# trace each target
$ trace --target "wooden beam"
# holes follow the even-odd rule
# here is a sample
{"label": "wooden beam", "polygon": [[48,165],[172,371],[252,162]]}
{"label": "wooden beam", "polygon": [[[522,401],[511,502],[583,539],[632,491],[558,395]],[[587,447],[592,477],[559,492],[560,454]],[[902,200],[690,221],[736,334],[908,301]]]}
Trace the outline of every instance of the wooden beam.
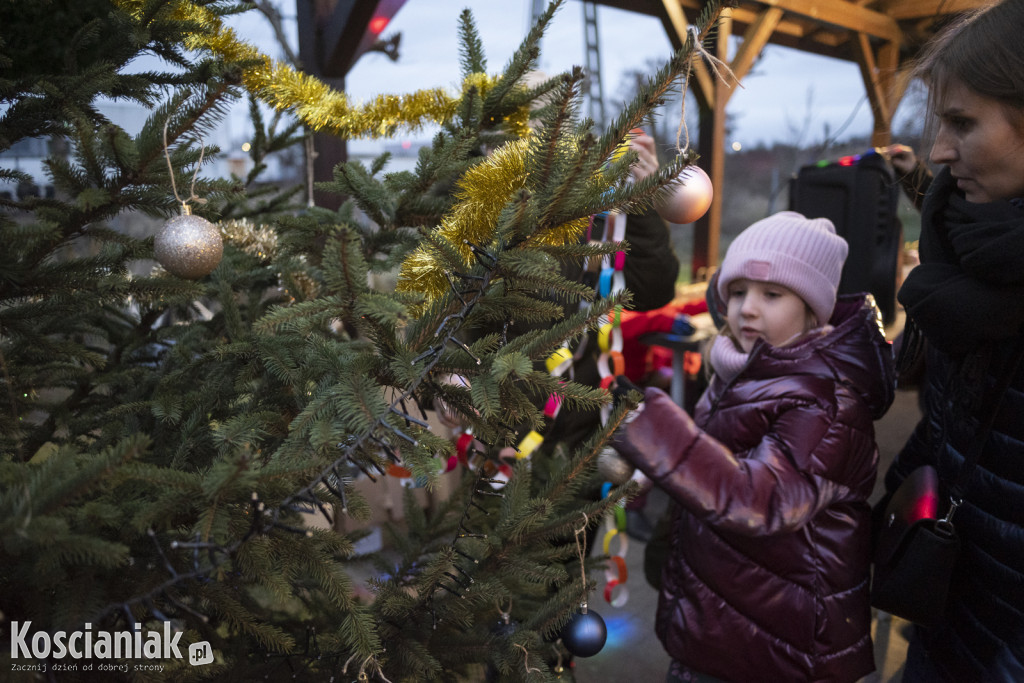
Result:
{"label": "wooden beam", "polygon": [[[759,22],[767,9],[782,11],[768,42],[810,53],[853,62],[854,48],[849,47],[856,32],[865,32],[870,36],[890,42],[896,40],[903,43],[910,39],[892,19],[866,6],[872,0],[747,0],[739,0],[737,6],[726,9],[733,21],[733,34],[742,35]],[[676,50],[686,36],[678,28],[702,9],[704,0],[658,0],[652,5],[650,1],[637,0],[636,11],[658,16]],[[629,10],[628,4],[617,0],[606,0],[601,3]],[[701,88],[706,90],[711,84],[701,79]],[[984,0],[968,0],[976,3]]]}
{"label": "wooden beam", "polygon": [[682,10],[681,3],[677,0],[662,0],[663,5],[665,12],[668,16],[675,33],[681,44],[685,44],[688,30],[689,24]]}
{"label": "wooden beam", "polygon": [[890,41],[901,41],[902,33],[895,19],[882,13],[841,0],[758,0],[760,4],[777,7],[793,14],[808,17],[818,22],[831,24],[848,30],[861,32]]}
{"label": "wooden beam", "polygon": [[[775,32],[799,38],[804,38],[817,27],[808,25],[807,21],[803,23],[782,17],[776,27]],[[748,26],[756,23],[765,10],[764,6],[751,9],[739,6],[728,9],[735,25]]]}
{"label": "wooden beam", "polygon": [[895,97],[895,80],[899,70],[900,52],[900,44],[893,42],[886,42],[879,47],[876,57],[876,65],[878,69],[879,80],[882,88],[886,92],[891,111],[894,115],[899,97]]}
{"label": "wooden beam", "polygon": [[742,80],[748,73],[753,63],[773,34],[783,14],[782,10],[777,8],[769,8],[760,14],[757,20],[748,27],[744,35],[742,43],[732,61],[731,67],[734,74],[738,80]]}
{"label": "wooden beam", "polygon": [[899,73],[900,45],[896,43],[885,43],[879,47],[876,57],[876,63],[880,86],[885,94],[888,105],[889,117],[884,123],[884,128],[879,127],[877,120],[873,132],[873,146],[880,147],[889,145],[892,141],[892,122],[907,84],[905,81],[898,89],[897,84],[897,77]]}
{"label": "wooden beam", "polygon": [[[678,39],[680,45],[685,45],[689,28],[689,23],[683,12],[679,0],[663,0],[664,8]],[[695,93],[710,101],[714,96],[713,91],[714,87],[711,78],[703,64],[700,60],[693,60],[693,70],[691,76],[696,78]]]}
{"label": "wooden beam", "polygon": [[892,114],[889,105],[887,94],[883,89],[879,75],[879,71],[869,37],[863,33],[856,33],[857,61],[874,117],[876,130],[880,121],[890,122]]}
{"label": "wooden beam", "polygon": [[[934,31],[935,20],[985,6],[992,0],[736,0],[736,6],[728,9],[734,22],[734,33],[740,34],[756,22],[767,7],[776,8],[784,11],[769,42],[812,53],[850,61],[855,48],[850,51],[850,43],[855,40],[854,33],[863,32],[876,39],[898,43],[912,51],[919,47]],[[684,15],[692,17],[703,9],[706,0],[599,0],[600,4],[659,17],[675,48],[680,35],[678,26],[680,19],[685,23]],[[674,22],[667,16],[670,12],[676,16]]]}
{"label": "wooden beam", "polygon": [[660,18],[663,13],[662,0],[597,0],[597,3],[604,6]]}
{"label": "wooden beam", "polygon": [[894,111],[897,109],[899,104],[903,98],[910,83],[913,79],[913,64],[899,66],[892,80],[891,89],[892,94],[890,98]]}
{"label": "wooden beam", "polygon": [[[716,188],[724,188],[725,168],[726,105],[732,93],[732,84],[716,78],[715,85],[716,105],[714,115],[714,124],[712,132],[712,144],[710,150],[710,177],[716,190],[708,214],[708,242],[707,261],[709,269],[705,277],[710,278],[710,274],[717,269],[719,261],[721,224],[723,215],[724,193]],[[717,57],[724,62],[728,62],[728,40],[721,40],[716,45]],[[721,19],[723,31],[726,36],[732,34],[732,20],[730,15],[726,14]]]}
{"label": "wooden beam", "polygon": [[891,138],[891,123],[898,103],[906,87],[905,83],[897,90],[896,81],[899,63],[899,45],[894,43],[886,43],[879,47],[876,55],[869,37],[862,33],[858,33],[856,42],[857,50],[857,60],[874,118],[872,144],[877,147],[888,144]]}
{"label": "wooden beam", "polygon": [[980,8],[991,4],[991,0],[880,0],[875,6],[876,11],[884,14],[896,21],[912,20],[932,17],[937,18],[945,15],[949,15]]}
{"label": "wooden beam", "polygon": [[705,3],[704,0],[676,0],[676,4],[683,8],[695,11],[701,11],[704,7]]}
{"label": "wooden beam", "polygon": [[[719,79],[714,80],[714,98],[708,103],[701,105],[699,139],[700,165],[708,174],[715,191],[709,211],[694,225],[694,237],[691,267],[691,280],[696,281],[706,281],[718,266],[723,199],[725,154],[726,104],[730,93],[730,85]],[[721,29],[709,40],[710,50],[721,61],[728,63],[728,36],[732,34],[731,18],[724,12],[719,24]]]}
{"label": "wooden beam", "polygon": [[832,32],[815,32],[812,37],[796,38],[783,34],[777,29],[770,42],[773,44],[797,50],[808,54],[824,56],[845,61],[853,61],[853,55],[849,47],[850,37],[849,32],[838,33]]}

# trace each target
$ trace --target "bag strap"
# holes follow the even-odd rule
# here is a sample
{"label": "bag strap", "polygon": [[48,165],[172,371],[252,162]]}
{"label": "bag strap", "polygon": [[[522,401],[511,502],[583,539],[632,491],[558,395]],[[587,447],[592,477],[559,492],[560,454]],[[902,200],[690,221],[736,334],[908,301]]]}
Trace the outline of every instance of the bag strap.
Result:
{"label": "bag strap", "polygon": [[972,440],[964,459],[964,463],[958,476],[950,490],[950,509],[942,521],[950,524],[954,514],[963,501],[967,484],[980,458],[984,445],[987,441],[1004,398],[1024,356],[1024,332],[1018,338],[1007,367],[998,380],[991,395],[990,404],[985,411],[985,418],[980,426],[976,437]]}

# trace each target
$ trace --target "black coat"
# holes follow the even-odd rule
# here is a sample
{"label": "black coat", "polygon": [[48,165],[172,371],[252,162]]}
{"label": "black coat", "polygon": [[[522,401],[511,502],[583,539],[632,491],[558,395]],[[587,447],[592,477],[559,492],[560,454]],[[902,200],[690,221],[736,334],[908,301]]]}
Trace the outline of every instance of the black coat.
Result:
{"label": "black coat", "polygon": [[[932,657],[952,682],[1024,682],[1024,370],[1018,369],[1000,408],[994,426],[954,520],[963,548],[951,584],[944,625],[931,629],[921,629],[921,636]],[[886,476],[886,488],[893,492],[904,478],[921,463],[936,466],[941,482],[948,485],[955,481],[963,465],[965,451],[976,436],[978,420],[965,405],[974,404],[990,390],[1010,353],[1008,344],[991,351],[981,365],[990,365],[973,378],[960,360],[932,348],[928,350],[924,390],[925,415]]]}
{"label": "black coat", "polygon": [[[928,342],[923,399],[925,415],[885,477],[889,493],[920,464],[933,464],[946,487],[957,480],[969,445],[978,437],[979,423],[992,403],[997,377],[1005,376],[1024,327],[1024,205],[1020,200],[972,204],[964,200],[947,168],[933,182],[922,211],[921,265],[911,272],[899,294],[912,322]],[[962,553],[956,567],[942,626],[920,630],[920,636],[932,659],[951,682],[1024,681],[1024,369],[1018,367],[1013,376],[954,521],[962,542]]]}

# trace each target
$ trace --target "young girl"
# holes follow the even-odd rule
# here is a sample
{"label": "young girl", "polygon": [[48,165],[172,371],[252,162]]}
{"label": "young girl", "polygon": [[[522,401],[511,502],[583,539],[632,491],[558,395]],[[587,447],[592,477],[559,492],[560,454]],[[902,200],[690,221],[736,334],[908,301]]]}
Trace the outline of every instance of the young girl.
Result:
{"label": "young girl", "polygon": [[668,681],[855,681],[874,670],[869,608],[870,498],[878,461],[872,421],[882,416],[893,399],[892,352],[881,331],[877,309],[867,295],[835,297],[848,247],[828,219],[809,219],[795,212],[781,212],[751,225],[731,244],[718,275],[716,291],[727,311],[727,325],[711,348],[710,359],[715,375],[691,418],[658,389],[648,388],[640,409],[621,435],[620,451],[676,501],[672,532],[672,547],[663,574],[655,629],[673,661]]}

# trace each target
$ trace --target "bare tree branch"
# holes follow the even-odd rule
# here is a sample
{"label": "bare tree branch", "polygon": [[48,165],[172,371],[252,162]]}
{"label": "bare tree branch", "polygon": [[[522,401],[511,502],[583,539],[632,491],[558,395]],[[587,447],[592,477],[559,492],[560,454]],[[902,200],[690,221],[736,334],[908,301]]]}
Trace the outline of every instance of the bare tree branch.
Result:
{"label": "bare tree branch", "polygon": [[294,67],[301,69],[302,66],[298,57],[291,47],[284,30],[283,21],[283,17],[274,3],[270,0],[254,0],[254,4],[257,10],[265,16],[273,29],[276,39],[284,51],[287,61]]}

